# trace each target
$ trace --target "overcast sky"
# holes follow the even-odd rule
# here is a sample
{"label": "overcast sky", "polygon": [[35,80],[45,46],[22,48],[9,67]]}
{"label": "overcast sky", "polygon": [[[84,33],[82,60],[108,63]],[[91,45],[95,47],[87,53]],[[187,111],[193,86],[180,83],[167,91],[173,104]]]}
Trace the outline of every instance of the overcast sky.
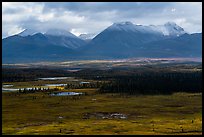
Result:
{"label": "overcast sky", "polygon": [[2,38],[16,34],[26,29],[32,29],[36,30],[40,32],[44,32],[49,29],[54,28],[67,30],[78,36],[83,33],[99,33],[106,28],[111,25],[115,22],[130,21],[135,24],[151,25],[161,25],[169,21],[176,23],[189,33],[202,32],[202,2],[196,2],[195,3],[189,2],[125,2],[58,2],[22,2],[24,3],[16,2],[2,2]]}

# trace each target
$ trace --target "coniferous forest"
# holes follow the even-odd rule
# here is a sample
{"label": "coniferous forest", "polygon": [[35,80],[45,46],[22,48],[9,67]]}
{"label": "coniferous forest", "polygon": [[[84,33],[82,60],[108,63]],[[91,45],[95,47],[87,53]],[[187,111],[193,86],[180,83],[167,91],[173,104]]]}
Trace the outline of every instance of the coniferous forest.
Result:
{"label": "coniferous forest", "polygon": [[[166,68],[155,66],[148,67],[142,68],[115,68],[108,70],[102,70],[98,68],[94,69],[83,69],[80,71],[74,72],[70,72],[63,69],[56,69],[34,68],[3,68],[2,74],[3,76],[2,82],[28,81],[37,80],[41,77],[53,77],[57,76],[64,77],[75,77],[85,79],[98,81],[84,84],[73,84],[67,83],[66,88],[98,88],[100,93],[112,93],[143,94],[170,94],[176,92],[202,92],[202,71],[172,71],[171,67],[179,70],[179,68],[186,68],[182,65],[179,67],[174,65]],[[195,67],[200,68],[200,65]]]}

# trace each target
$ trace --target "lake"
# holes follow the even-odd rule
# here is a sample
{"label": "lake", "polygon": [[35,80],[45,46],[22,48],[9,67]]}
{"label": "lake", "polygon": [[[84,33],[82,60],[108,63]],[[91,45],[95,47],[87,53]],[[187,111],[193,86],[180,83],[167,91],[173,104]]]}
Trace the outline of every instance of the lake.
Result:
{"label": "lake", "polygon": [[62,80],[70,78],[73,78],[71,77],[49,77],[47,78],[37,78],[40,80]]}
{"label": "lake", "polygon": [[2,92],[13,91],[19,91],[19,89],[13,88],[2,88]]}
{"label": "lake", "polygon": [[[15,91],[19,91],[19,89],[24,90],[24,89],[28,90],[35,89],[31,87],[26,87],[28,88],[2,88],[2,92],[6,92]],[[37,87],[36,89],[39,90],[40,88]],[[44,89],[48,89],[49,88],[44,88]],[[41,90],[43,90],[43,89],[42,87]]]}
{"label": "lake", "polygon": [[82,84],[87,84],[91,82],[86,82],[82,81],[82,82],[79,83]]}
{"label": "lake", "polygon": [[49,86],[47,87],[55,86],[53,87],[62,86],[66,86],[68,84],[46,84],[43,86]]}
{"label": "lake", "polygon": [[11,85],[3,85],[3,87],[12,87],[14,85],[9,84]]}
{"label": "lake", "polygon": [[49,95],[54,96],[65,96],[76,95],[80,95],[84,93],[78,92],[60,92],[58,93],[53,93]]}

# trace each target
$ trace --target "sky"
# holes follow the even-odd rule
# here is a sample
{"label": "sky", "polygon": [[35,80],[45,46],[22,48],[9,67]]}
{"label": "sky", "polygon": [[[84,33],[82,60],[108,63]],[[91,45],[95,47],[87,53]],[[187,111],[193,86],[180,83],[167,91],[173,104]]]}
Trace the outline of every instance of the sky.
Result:
{"label": "sky", "polygon": [[109,26],[116,22],[130,21],[135,24],[148,25],[161,25],[167,22],[174,22],[178,25],[182,27],[186,32],[191,33],[202,32],[202,2],[22,2],[2,2],[2,38],[17,34],[21,32],[26,29],[29,29],[44,33],[49,29],[63,29],[69,31],[77,36],[81,34],[87,34],[91,33],[98,34]]}

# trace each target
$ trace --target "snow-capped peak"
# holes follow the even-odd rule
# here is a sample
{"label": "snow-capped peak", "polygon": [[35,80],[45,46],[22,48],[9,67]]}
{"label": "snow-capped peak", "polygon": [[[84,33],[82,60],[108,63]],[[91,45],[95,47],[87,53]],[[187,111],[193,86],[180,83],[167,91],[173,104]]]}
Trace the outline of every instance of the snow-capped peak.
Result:
{"label": "snow-capped peak", "polygon": [[107,28],[110,30],[128,31],[132,31],[144,33],[156,33],[161,35],[170,36],[179,36],[185,33],[186,33],[183,28],[182,28],[175,23],[173,22],[168,22],[163,25],[152,25],[146,26],[140,25],[136,25],[128,21],[126,22],[121,22],[115,23],[109,27]]}
{"label": "snow-capped peak", "polygon": [[44,34],[48,35],[59,36],[63,36],[76,38],[78,37],[68,31],[60,29],[50,29]]}
{"label": "snow-capped peak", "polygon": [[158,33],[158,31],[153,30],[150,26],[136,25],[131,22],[127,21],[125,22],[121,22],[115,23],[111,26],[108,28],[111,30],[130,31],[134,32],[147,33]]}
{"label": "snow-capped peak", "polygon": [[165,29],[168,31],[169,35],[173,35],[178,36],[183,34],[186,33],[183,28],[182,28],[175,23],[173,22],[168,22],[164,24]]}
{"label": "snow-capped peak", "polygon": [[124,21],[126,22],[119,22],[112,24],[115,25],[135,25],[133,23],[129,21]]}
{"label": "snow-capped peak", "polygon": [[27,36],[31,35],[29,36],[31,36],[40,32],[30,29],[26,29],[24,30],[17,35],[24,37]]}
{"label": "snow-capped peak", "polygon": [[107,28],[110,30],[119,30],[122,31],[120,30],[127,31],[135,31],[136,29],[135,30],[135,25],[132,23],[128,21],[124,22],[120,22],[114,23],[109,27]]}
{"label": "snow-capped peak", "polygon": [[167,22],[163,25],[166,26],[179,26],[174,22]]}

